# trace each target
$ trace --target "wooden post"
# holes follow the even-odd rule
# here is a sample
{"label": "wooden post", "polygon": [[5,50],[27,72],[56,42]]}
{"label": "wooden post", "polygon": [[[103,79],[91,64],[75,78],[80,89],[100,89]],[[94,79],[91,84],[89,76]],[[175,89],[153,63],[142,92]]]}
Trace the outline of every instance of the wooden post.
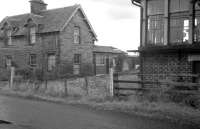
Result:
{"label": "wooden post", "polygon": [[143,9],[143,14],[142,23],[140,24],[144,24],[142,26],[143,31],[142,29],[142,42],[141,40],[142,44],[141,42],[141,47],[144,47],[146,44],[148,35],[147,37],[147,34],[148,24],[147,9],[147,0],[143,0],[145,1],[141,4],[144,4],[141,6],[145,7]]}
{"label": "wooden post", "polygon": [[194,36],[195,22],[195,1],[194,0],[190,0],[189,11],[189,43],[192,44],[193,44],[194,40]]}
{"label": "wooden post", "polygon": [[88,85],[89,85],[88,81],[88,77],[85,77],[85,82],[86,90],[86,94],[89,95],[89,89]]}
{"label": "wooden post", "polygon": [[10,88],[13,88],[13,84],[15,73],[15,67],[12,66],[11,69],[10,84]]}
{"label": "wooden post", "polygon": [[114,95],[113,81],[113,68],[110,68],[110,73],[109,71],[110,79],[110,87],[109,88],[110,92],[110,96],[113,97]]}
{"label": "wooden post", "polygon": [[[114,96],[115,96],[119,97],[120,93],[119,94],[119,89],[115,89],[118,88],[119,88],[119,83],[114,83],[114,87],[113,85],[114,89]],[[113,77],[114,77],[113,80],[119,80],[119,76],[118,73],[115,73]]]}
{"label": "wooden post", "polygon": [[165,0],[165,7],[164,11],[165,9],[164,14],[164,45],[168,45],[169,43],[169,3],[170,1],[169,0]]}
{"label": "wooden post", "polygon": [[65,92],[66,97],[68,94],[67,81],[67,79],[64,79]]}

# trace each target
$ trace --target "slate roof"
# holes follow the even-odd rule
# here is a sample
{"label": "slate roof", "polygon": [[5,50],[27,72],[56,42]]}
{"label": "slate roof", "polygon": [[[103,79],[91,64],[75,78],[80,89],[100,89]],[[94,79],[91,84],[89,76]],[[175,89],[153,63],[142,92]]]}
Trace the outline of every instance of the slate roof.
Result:
{"label": "slate roof", "polygon": [[127,53],[119,49],[115,48],[111,46],[101,46],[95,45],[93,49],[93,52],[102,53],[107,53],[120,54],[125,54]]}
{"label": "slate roof", "polygon": [[[40,15],[35,15],[37,14],[30,13],[19,15],[11,16],[4,18],[0,24],[0,28],[2,28],[3,24],[6,22],[7,22],[12,26],[16,26],[18,27],[18,31],[13,35],[22,35],[27,32],[25,32],[25,28],[24,26],[27,22],[27,20],[31,18],[34,22],[35,23],[42,26],[42,30],[41,28],[39,32],[42,33],[51,32],[60,31],[66,23],[66,22],[70,20],[74,14],[74,12],[81,8],[81,6],[79,5],[72,5],[74,6],[70,6],[62,8],[53,9],[49,10],[45,10],[40,13]],[[88,23],[91,28],[91,29],[95,36],[96,38],[96,35],[89,23]]]}

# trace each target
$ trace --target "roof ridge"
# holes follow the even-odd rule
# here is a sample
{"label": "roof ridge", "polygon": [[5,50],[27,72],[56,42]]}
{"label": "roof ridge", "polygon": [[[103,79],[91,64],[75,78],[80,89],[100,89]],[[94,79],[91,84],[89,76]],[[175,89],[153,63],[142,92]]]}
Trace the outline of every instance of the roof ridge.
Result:
{"label": "roof ridge", "polygon": [[[23,13],[21,14],[14,15],[8,16],[7,16],[3,19],[8,18],[17,17],[25,15],[32,15],[44,17],[41,15],[30,13]],[[56,8],[44,10],[41,12],[46,12],[56,10],[64,9],[70,7],[71,7],[75,6],[73,7],[77,6],[77,7],[81,5],[78,4],[73,5],[64,7]]]}
{"label": "roof ridge", "polygon": [[63,9],[71,7],[73,7],[77,6],[78,8],[77,4],[73,5],[64,7],[56,8],[55,8],[44,10],[42,10],[42,13],[45,12],[57,10]]}
{"label": "roof ridge", "polygon": [[25,13],[24,14],[20,14],[9,16],[4,17],[7,18],[17,17],[30,14],[31,13]]}

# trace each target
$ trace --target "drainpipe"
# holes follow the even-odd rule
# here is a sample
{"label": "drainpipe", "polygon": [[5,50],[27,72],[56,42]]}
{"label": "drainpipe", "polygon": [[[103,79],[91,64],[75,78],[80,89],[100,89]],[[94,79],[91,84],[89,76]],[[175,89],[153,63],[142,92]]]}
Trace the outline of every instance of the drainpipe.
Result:
{"label": "drainpipe", "polygon": [[[142,44],[142,39],[143,25],[143,8],[141,4],[137,1],[133,0],[131,0],[132,4],[140,8],[140,46],[144,46]],[[139,57],[140,55],[140,70],[141,76],[140,74],[141,80],[142,81],[144,80],[143,75],[143,64],[142,55],[144,54],[140,53]],[[142,83],[141,86],[144,87],[144,84]]]}
{"label": "drainpipe", "polygon": [[133,5],[137,6],[141,8],[142,8],[141,4],[135,1],[136,0],[131,0]]}

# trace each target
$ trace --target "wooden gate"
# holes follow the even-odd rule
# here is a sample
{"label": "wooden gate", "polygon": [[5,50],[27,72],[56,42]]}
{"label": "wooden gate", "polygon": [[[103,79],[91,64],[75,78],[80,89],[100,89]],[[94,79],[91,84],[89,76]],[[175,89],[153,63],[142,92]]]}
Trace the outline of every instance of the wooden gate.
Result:
{"label": "wooden gate", "polygon": [[[165,91],[168,92],[178,93],[185,94],[196,94],[200,95],[200,83],[196,83],[180,82],[174,82],[154,81],[142,81],[138,79],[130,78],[126,77],[124,78],[119,77],[123,74],[117,73],[115,73],[113,77],[114,89],[114,95],[117,96],[126,96],[133,95],[139,92],[140,94],[140,92],[144,93],[150,91],[162,90],[162,88],[166,88],[167,87],[171,90]],[[131,76],[136,75],[134,76],[138,76],[137,72],[133,74],[131,74]],[[148,87],[146,86],[144,88],[144,85],[149,85]]]}

